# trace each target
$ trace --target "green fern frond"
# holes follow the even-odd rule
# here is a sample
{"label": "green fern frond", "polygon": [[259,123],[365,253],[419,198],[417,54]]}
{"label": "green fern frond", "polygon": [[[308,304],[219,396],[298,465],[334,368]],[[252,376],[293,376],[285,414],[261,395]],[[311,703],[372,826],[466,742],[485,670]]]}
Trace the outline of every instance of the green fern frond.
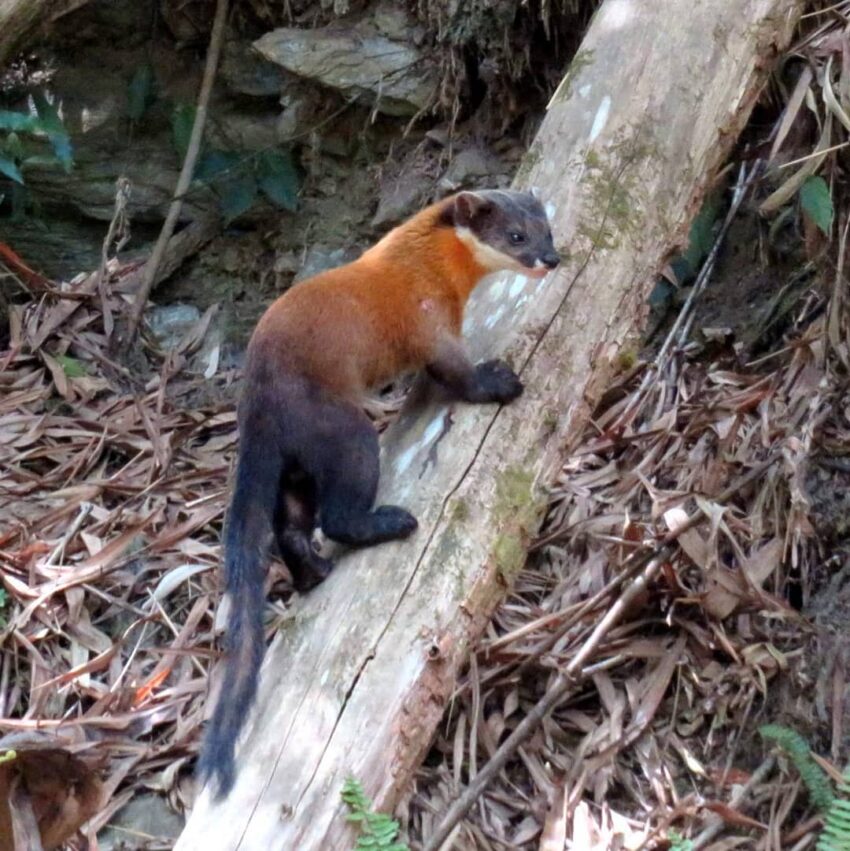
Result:
{"label": "green fern frond", "polygon": [[399,823],[387,814],[372,812],[372,803],[365,794],[360,782],[352,777],[345,780],[341,794],[342,799],[351,811],[346,817],[348,821],[359,824],[361,833],[353,851],[409,851],[408,845],[396,841],[399,830]]}
{"label": "green fern frond", "polygon": [[763,738],[774,741],[779,748],[785,753],[794,765],[807,789],[812,802],[819,811],[826,813],[830,810],[835,797],[829,779],[812,757],[810,747],[804,737],[794,730],[780,725],[771,724],[760,727],[759,732]]}
{"label": "green fern frond", "polygon": [[360,783],[354,777],[350,777],[345,780],[341,794],[342,799],[354,812],[366,810],[370,809],[371,803],[365,795],[364,791]]}
{"label": "green fern frond", "polygon": [[758,729],[763,738],[771,740],[787,755],[799,773],[815,806],[824,814],[824,826],[816,845],[816,851],[850,851],[850,771],[845,771],[842,782],[838,787],[838,796],[834,793],[828,777],[812,757],[811,750],[804,737],[792,729],[778,725],[767,725]]}
{"label": "green fern frond", "polygon": [[845,772],[844,778],[845,782],[839,786],[840,797],[836,797],[824,817],[824,827],[816,845],[816,851],[850,851],[850,773]]}
{"label": "green fern frond", "polygon": [[692,840],[684,838],[677,831],[670,831],[667,837],[670,844],[669,851],[694,851],[694,844]]}

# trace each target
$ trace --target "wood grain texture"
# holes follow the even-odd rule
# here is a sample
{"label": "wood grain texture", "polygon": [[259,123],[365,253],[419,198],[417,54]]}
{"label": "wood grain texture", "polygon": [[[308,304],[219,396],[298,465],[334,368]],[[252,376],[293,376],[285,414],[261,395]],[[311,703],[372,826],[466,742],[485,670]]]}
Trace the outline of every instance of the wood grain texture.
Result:
{"label": "wood grain texture", "polygon": [[516,179],[517,188],[537,187],[551,214],[558,248],[569,252],[568,262],[542,282],[505,274],[481,285],[469,306],[466,329],[475,356],[505,355],[521,373],[527,392],[511,406],[430,405],[407,412],[385,439],[382,500],[406,505],[418,515],[421,530],[410,540],[346,556],[326,584],[298,602],[267,655],[258,702],[237,755],[239,776],[231,797],[215,806],[203,792],[177,847],[178,851],[221,849],[326,851],[354,846],[338,795],[345,776],[354,774],[383,811],[393,808],[405,791],[441,717],[460,665],[525,559],[525,544],[540,521],[542,489],[616,368],[620,352],[633,350],[649,292],[663,263],[684,238],[706,188],[731,148],[764,82],[777,50],[787,43],[798,9],[795,0],[739,0],[732,15],[727,0],[695,0],[684,8],[677,0],[607,0],[597,15]]}

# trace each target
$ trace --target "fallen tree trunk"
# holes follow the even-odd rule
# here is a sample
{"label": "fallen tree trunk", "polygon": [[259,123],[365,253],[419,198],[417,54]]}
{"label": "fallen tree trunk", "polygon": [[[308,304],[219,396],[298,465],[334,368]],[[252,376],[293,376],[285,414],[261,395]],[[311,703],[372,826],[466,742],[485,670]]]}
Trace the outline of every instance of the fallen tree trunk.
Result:
{"label": "fallen tree trunk", "polygon": [[382,500],[407,505],[419,516],[420,529],[413,539],[347,556],[325,585],[298,601],[267,656],[258,702],[237,757],[239,776],[230,798],[216,805],[203,791],[176,849],[220,849],[344,849],[354,845],[339,794],[345,776],[357,777],[381,810],[391,810],[407,789],[451,693],[459,667],[525,559],[525,543],[538,526],[543,505],[541,488],[557,468],[565,445],[585,421],[624,352],[634,346],[650,287],[671,251],[684,240],[690,220],[748,116],[778,48],[787,43],[798,10],[796,0],[740,0],[732,15],[726,0],[703,0],[684,11],[677,0],[640,4],[631,0],[605,1],[551,106],[516,180],[517,187],[538,187],[552,216],[557,245],[570,255],[560,270],[541,283],[508,274],[482,286],[470,306],[466,330],[476,357],[505,354],[520,371],[527,392],[510,407],[435,405],[406,412],[384,441]]}
{"label": "fallen tree trunk", "polygon": [[51,23],[66,14],[86,4],[90,0],[0,0],[0,69],[12,57],[15,52],[21,49],[25,41],[37,27]]}

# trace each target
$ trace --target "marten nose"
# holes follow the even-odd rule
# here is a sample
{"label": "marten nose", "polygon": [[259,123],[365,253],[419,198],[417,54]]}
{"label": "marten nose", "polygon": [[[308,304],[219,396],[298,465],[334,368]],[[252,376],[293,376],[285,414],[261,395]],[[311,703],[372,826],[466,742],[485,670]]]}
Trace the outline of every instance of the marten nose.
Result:
{"label": "marten nose", "polygon": [[555,269],[559,264],[561,259],[557,252],[551,251],[542,256],[541,261],[548,269]]}

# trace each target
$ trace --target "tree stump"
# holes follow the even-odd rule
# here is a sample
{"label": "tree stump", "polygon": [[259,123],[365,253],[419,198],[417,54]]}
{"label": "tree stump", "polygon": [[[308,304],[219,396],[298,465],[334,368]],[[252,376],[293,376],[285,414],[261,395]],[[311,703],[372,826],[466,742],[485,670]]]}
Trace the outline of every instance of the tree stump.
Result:
{"label": "tree stump", "polygon": [[552,219],[557,246],[569,259],[542,283],[507,273],[481,285],[467,311],[466,332],[475,357],[507,356],[527,387],[521,399],[506,407],[435,403],[406,411],[385,439],[381,501],[405,505],[419,517],[420,529],[412,539],[345,556],[327,583],[297,602],[266,656],[259,697],[237,754],[238,782],[228,799],[214,804],[204,790],[176,847],[180,851],[220,849],[326,851],[354,846],[339,793],[345,777],[355,776],[382,811],[392,810],[407,789],[451,694],[459,667],[526,559],[526,544],[538,527],[545,504],[543,487],[557,469],[570,436],[577,434],[624,355],[635,349],[649,291],[670,254],[685,242],[690,221],[748,117],[778,50],[787,43],[800,8],[794,0],[739,0],[732,9],[726,0],[696,0],[685,9],[677,0],[605,0],[555,97],[514,184],[519,188],[537,187]]}

